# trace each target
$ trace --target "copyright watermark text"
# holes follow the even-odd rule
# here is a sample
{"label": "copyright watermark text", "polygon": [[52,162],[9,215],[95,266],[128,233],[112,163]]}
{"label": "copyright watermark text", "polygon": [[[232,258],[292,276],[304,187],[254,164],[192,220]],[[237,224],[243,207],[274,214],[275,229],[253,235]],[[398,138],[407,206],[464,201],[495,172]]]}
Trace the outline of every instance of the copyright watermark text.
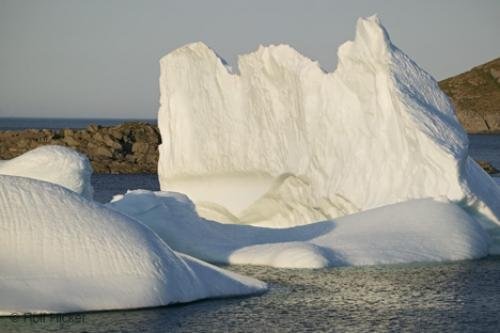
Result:
{"label": "copyright watermark text", "polygon": [[10,313],[10,319],[12,322],[16,322],[34,325],[49,324],[57,324],[61,326],[65,324],[83,324],[85,321],[85,314],[78,313],[58,314],[34,314],[29,312],[27,313]]}

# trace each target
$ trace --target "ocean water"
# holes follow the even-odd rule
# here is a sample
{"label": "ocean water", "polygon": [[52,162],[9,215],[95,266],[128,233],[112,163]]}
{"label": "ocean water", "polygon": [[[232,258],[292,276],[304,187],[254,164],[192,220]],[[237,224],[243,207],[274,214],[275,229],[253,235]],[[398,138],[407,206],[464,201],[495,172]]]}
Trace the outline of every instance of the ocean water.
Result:
{"label": "ocean water", "polygon": [[157,191],[160,189],[158,178],[156,174],[119,174],[113,175],[107,174],[92,174],[92,185],[94,188],[94,200],[103,203],[109,202],[115,194],[123,194],[128,190],[143,189]]}
{"label": "ocean water", "polygon": [[95,118],[80,118],[82,119],[74,118],[17,118],[13,117],[9,118],[3,117],[5,118],[0,117],[0,130],[18,130],[34,128],[35,129],[56,129],[69,128],[73,129],[86,128],[88,125],[93,124],[104,126],[111,126],[120,124],[125,122],[136,121],[140,121],[155,124],[157,123],[156,119],[117,119]]}
{"label": "ocean water", "polygon": [[500,135],[469,135],[469,154],[474,158],[480,160],[484,160],[488,161],[494,165],[498,169],[500,169]]}

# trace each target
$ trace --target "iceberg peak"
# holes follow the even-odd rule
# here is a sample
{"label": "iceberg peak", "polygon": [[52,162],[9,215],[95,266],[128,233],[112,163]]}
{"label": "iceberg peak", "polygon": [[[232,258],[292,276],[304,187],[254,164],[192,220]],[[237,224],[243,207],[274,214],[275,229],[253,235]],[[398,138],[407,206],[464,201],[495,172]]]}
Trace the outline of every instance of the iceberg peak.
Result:
{"label": "iceberg peak", "polygon": [[219,62],[226,67],[227,62],[221,57],[211,48],[204,43],[200,41],[197,42],[189,43],[175,50],[163,57],[160,61],[160,63],[167,61],[172,61],[172,58],[180,57],[180,58],[188,56],[198,59],[208,59],[213,62]]}
{"label": "iceberg peak", "polygon": [[389,35],[376,14],[367,18],[359,18],[357,22],[355,40],[355,44],[362,44],[366,46],[368,50],[372,51],[372,56],[386,54],[390,49],[392,45]]}
{"label": "iceberg peak", "polygon": [[381,23],[377,15],[374,15],[366,18],[359,18],[357,22],[354,41],[349,41],[340,46],[338,53],[338,57],[339,67],[345,63],[353,60],[356,62],[371,62],[388,63],[390,56],[392,45],[389,35]]}

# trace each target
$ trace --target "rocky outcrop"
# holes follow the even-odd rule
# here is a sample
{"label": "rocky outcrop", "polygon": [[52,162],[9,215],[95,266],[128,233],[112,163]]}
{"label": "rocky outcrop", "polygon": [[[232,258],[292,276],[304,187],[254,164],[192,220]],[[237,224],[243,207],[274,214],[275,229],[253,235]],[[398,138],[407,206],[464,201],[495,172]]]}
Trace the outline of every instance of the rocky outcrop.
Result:
{"label": "rocky outcrop", "polygon": [[500,57],[487,63],[473,68],[466,72],[439,82],[441,89],[452,99],[458,118],[468,133],[500,133]]}
{"label": "rocky outcrop", "polygon": [[492,174],[498,174],[499,172],[499,170],[494,167],[490,162],[482,160],[477,160],[477,162],[487,173]]}
{"label": "rocky outcrop", "polygon": [[31,129],[20,131],[0,131],[0,159],[11,159],[39,146],[44,145],[60,145],[73,148],[87,155],[95,172],[100,173],[156,173],[158,157],[158,146],[160,142],[160,137],[157,127],[146,123],[126,123],[121,125],[110,127],[103,127],[96,125],[91,125],[84,129],[74,129],[52,130],[45,129],[39,130]]}

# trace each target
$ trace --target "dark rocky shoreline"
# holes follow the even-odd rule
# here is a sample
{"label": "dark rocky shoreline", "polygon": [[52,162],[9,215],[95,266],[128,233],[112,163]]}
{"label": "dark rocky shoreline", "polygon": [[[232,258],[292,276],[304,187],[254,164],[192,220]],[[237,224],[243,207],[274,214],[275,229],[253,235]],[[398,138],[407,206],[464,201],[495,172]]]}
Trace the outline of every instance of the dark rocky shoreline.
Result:
{"label": "dark rocky shoreline", "polygon": [[157,173],[158,146],[162,140],[157,127],[147,123],[131,122],[115,126],[107,127],[96,125],[90,125],[84,129],[64,129],[60,130],[40,129],[30,129],[18,131],[12,130],[0,131],[0,159],[11,159],[39,146],[44,145],[59,145],[72,148],[86,155],[91,162],[95,173]]}

